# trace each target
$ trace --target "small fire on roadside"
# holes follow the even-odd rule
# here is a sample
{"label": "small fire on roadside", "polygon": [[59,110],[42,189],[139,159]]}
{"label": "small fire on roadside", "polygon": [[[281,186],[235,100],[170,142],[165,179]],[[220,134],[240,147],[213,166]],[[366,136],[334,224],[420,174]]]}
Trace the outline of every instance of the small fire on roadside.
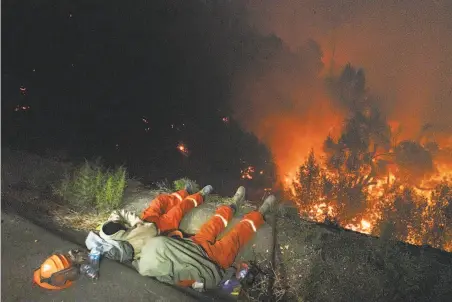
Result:
{"label": "small fire on roadside", "polygon": [[181,142],[181,143],[178,144],[177,147],[178,150],[182,155],[187,156],[189,155],[189,151],[185,144]]}

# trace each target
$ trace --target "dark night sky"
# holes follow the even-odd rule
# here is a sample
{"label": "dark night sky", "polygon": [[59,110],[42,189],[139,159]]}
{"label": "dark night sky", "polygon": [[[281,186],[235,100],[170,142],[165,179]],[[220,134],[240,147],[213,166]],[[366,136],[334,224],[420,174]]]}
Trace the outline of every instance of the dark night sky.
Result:
{"label": "dark night sky", "polygon": [[[403,125],[405,138],[415,137],[426,123],[432,124],[436,135],[450,141],[452,130],[450,123],[452,75],[452,2],[448,0],[422,1],[333,1],[328,0],[284,1],[263,0],[258,2],[237,0],[187,1],[102,1],[98,0],[64,1],[2,1],[2,144],[35,150],[62,149],[78,157],[102,156],[110,163],[125,163],[135,173],[151,179],[188,175],[195,177],[216,174],[223,181],[238,178],[242,165],[264,166],[269,159],[268,150],[257,143],[256,138],[240,129],[252,132],[271,149],[280,173],[296,168],[311,148],[318,149],[328,133],[339,131],[345,114],[324,88],[325,73],[331,70],[337,73],[348,62],[365,70],[367,88],[378,96],[379,106],[393,125]],[[181,156],[176,147],[179,141],[185,142],[192,152],[189,158]],[[29,110],[13,110],[17,106],[30,106]],[[224,115],[231,118],[229,125],[222,122]],[[21,86],[26,87],[26,96],[21,95]],[[150,122],[144,125],[143,116]]]}
{"label": "dark night sky", "polygon": [[[110,164],[126,163],[131,172],[151,180],[180,177],[186,175],[202,180],[214,177],[219,186],[229,179],[240,180],[241,159],[251,158],[246,164],[263,165],[268,158],[267,151],[252,135],[244,133],[232,119],[228,124],[221,120],[232,113],[229,105],[231,77],[245,55],[234,50],[240,42],[240,31],[230,29],[235,14],[225,14],[221,6],[209,7],[197,1],[136,1],[125,4],[121,1],[83,1],[2,1],[2,96],[3,144],[39,152],[46,149],[64,150],[74,156],[82,157],[102,156]],[[182,140],[192,152],[189,157],[182,156],[175,147]],[[31,106],[28,110],[13,110],[17,106]]]}

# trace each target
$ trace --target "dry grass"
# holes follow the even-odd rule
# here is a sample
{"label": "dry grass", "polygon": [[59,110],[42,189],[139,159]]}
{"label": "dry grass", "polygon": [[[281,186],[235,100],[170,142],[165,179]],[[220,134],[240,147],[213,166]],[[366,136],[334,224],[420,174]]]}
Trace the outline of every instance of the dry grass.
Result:
{"label": "dry grass", "polygon": [[6,149],[2,149],[2,197],[14,204],[12,206],[21,211],[39,211],[41,220],[47,219],[53,221],[62,226],[81,231],[87,231],[97,228],[99,224],[107,218],[108,218],[109,212],[88,211],[74,207],[51,193],[51,188],[60,184],[67,174],[74,170],[74,166],[69,163],[62,163],[50,158],[44,158],[34,154]]}
{"label": "dry grass", "polygon": [[60,225],[79,231],[83,231],[88,232],[96,229],[104,222],[109,218],[110,212],[102,212],[98,213],[87,212],[83,213],[60,207],[51,211],[52,216],[54,221]]}

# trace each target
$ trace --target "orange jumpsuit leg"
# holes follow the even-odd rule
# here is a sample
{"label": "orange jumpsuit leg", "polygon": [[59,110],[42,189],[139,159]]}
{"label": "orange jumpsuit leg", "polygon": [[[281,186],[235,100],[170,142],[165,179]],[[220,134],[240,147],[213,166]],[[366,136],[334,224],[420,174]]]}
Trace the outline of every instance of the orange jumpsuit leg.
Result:
{"label": "orange jumpsuit leg", "polygon": [[187,191],[183,190],[170,194],[162,194],[158,195],[142,213],[140,218],[144,221],[156,223],[158,227],[158,222],[160,219],[161,215],[168,213],[172,208],[181,202],[185,198],[189,195]]}
{"label": "orange jumpsuit leg", "polygon": [[[245,215],[243,219],[220,240],[212,243],[212,237],[216,231],[221,230],[220,232],[227,226],[220,217],[216,216],[212,217],[211,220],[206,223],[209,227],[202,228],[198,234],[192,237],[192,240],[203,247],[210,259],[214,261],[224,269],[229,268],[234,262],[237,255],[242,247],[252,239],[257,230],[264,222],[262,214],[256,210]],[[221,210],[228,211],[223,206],[217,210],[217,214]],[[230,209],[230,219],[232,218],[232,209]]]}
{"label": "orange jumpsuit leg", "polygon": [[161,232],[169,231],[178,229],[181,221],[185,214],[194,208],[203,203],[204,199],[200,193],[197,193],[186,197],[180,202],[170,209],[169,209],[167,213],[160,215],[157,225]]}
{"label": "orange jumpsuit leg", "polygon": [[218,236],[226,227],[228,223],[233,217],[233,210],[228,206],[220,206],[216,211],[213,217],[212,217],[205,223],[202,226],[197,234],[191,237],[194,242],[200,245],[204,244],[206,242],[210,244],[214,244]]}

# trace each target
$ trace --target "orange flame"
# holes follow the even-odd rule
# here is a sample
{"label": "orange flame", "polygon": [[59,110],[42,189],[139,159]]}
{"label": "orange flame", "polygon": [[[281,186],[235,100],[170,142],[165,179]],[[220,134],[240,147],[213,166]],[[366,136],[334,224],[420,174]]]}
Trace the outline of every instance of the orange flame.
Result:
{"label": "orange flame", "polygon": [[189,155],[189,151],[186,146],[185,144],[181,143],[179,143],[177,147],[177,148],[182,155],[187,156]]}
{"label": "orange flame", "polygon": [[250,180],[253,179],[253,174],[255,171],[254,167],[252,166],[248,166],[248,167],[242,170],[241,171],[241,177],[242,179],[246,179]]}

